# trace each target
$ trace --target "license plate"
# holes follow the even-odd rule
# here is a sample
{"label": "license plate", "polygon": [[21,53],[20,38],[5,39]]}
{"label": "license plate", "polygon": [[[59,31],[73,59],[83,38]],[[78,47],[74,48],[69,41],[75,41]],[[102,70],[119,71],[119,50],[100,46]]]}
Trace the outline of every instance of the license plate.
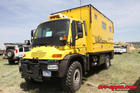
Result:
{"label": "license plate", "polygon": [[51,77],[51,71],[43,71],[43,76],[46,77]]}

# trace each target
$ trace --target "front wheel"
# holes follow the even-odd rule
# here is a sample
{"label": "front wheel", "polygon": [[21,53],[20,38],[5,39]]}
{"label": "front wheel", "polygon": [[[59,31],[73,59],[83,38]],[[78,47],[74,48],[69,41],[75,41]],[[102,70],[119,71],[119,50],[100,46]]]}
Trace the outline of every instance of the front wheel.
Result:
{"label": "front wheel", "polygon": [[65,90],[66,90],[72,93],[79,89],[81,85],[82,79],[82,67],[80,63],[81,62],[75,61],[70,65],[70,66],[68,70],[67,75],[64,81]]}

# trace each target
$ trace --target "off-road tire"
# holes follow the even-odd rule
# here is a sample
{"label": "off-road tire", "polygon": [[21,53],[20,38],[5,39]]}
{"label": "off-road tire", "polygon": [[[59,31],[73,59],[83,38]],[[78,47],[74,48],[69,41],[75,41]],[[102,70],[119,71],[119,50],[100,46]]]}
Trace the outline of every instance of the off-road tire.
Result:
{"label": "off-road tire", "polygon": [[82,81],[82,67],[80,63],[81,62],[75,61],[70,65],[70,68],[69,66],[68,70],[67,74],[63,82],[65,92],[66,90],[67,92],[68,93],[73,93],[80,88]]}
{"label": "off-road tire", "polygon": [[9,58],[13,58],[14,56],[14,50],[10,49],[9,48],[6,52],[7,57]]}
{"label": "off-road tire", "polygon": [[27,84],[28,83],[36,83],[36,81],[31,78],[24,78]]}
{"label": "off-road tire", "polygon": [[11,64],[15,64],[15,60],[9,59],[8,58],[8,62],[11,66]]}
{"label": "off-road tire", "polygon": [[109,68],[111,65],[110,61],[110,57],[108,56],[106,56],[104,66],[105,69],[109,69]]}

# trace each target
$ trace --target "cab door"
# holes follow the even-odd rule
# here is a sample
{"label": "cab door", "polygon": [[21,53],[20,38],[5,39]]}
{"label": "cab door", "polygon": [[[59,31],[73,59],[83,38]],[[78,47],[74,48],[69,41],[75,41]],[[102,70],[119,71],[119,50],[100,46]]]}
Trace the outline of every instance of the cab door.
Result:
{"label": "cab door", "polygon": [[79,21],[73,21],[72,24],[72,42],[75,49],[77,53],[82,54],[84,55],[86,52],[86,38],[85,27],[84,23],[83,23]]}

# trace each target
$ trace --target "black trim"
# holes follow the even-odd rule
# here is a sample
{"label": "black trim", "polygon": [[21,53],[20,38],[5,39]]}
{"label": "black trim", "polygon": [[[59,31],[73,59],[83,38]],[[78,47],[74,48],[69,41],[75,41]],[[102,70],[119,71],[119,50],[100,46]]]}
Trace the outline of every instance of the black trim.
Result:
{"label": "black trim", "polygon": [[110,50],[112,51],[103,51],[99,52],[87,53],[88,54],[93,54],[91,55],[100,54],[107,53],[114,52],[114,50]]}
{"label": "black trim", "polygon": [[[62,60],[60,64],[64,64],[60,66],[59,72],[62,72],[60,73],[59,73],[59,77],[64,77],[66,74],[70,65],[73,61],[78,61],[81,63],[83,70],[83,74],[85,75],[87,70],[86,66],[87,68],[86,64],[87,66],[86,61],[87,63],[86,58],[86,56],[79,54],[72,54],[65,56],[63,60],[63,62]],[[82,61],[79,61],[80,59]]]}
{"label": "black trim", "polygon": [[114,50],[110,50],[112,51],[104,51],[91,53],[86,53],[90,55],[95,55],[106,54],[110,54],[111,59],[113,59],[114,55]]}
{"label": "black trim", "polygon": [[75,46],[76,41],[75,43],[76,39],[76,28],[77,30],[76,25],[76,21],[73,21],[71,25],[72,37],[72,46]]}
{"label": "black trim", "polygon": [[87,22],[83,21],[84,25],[85,34],[87,37],[87,32],[86,23]]}
{"label": "black trim", "polygon": [[100,13],[106,18],[113,23],[114,22],[110,20],[112,19],[110,19],[101,12],[96,8],[92,5],[90,4],[88,5],[86,5],[78,7],[65,10],[54,13],[51,13],[51,15],[56,14],[58,13],[67,11],[67,12],[72,10],[75,9],[85,7],[92,7],[97,11]]}
{"label": "black trim", "polygon": [[92,10],[90,5],[90,25],[92,22]]}

